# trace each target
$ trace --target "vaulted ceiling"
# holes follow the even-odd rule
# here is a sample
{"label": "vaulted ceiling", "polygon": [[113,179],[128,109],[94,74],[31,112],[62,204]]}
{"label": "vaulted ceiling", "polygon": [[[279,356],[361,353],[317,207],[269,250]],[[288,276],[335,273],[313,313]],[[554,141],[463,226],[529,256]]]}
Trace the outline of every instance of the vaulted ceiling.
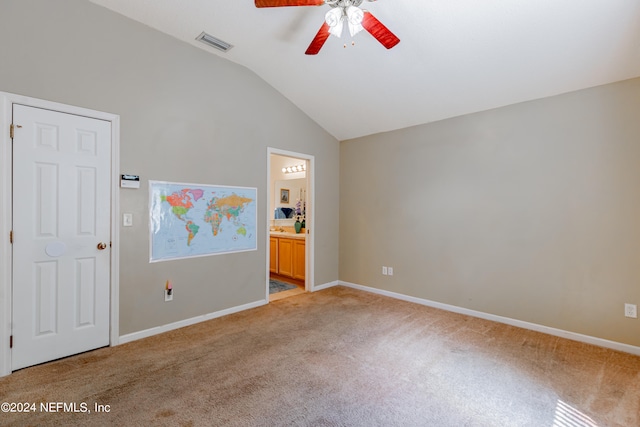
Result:
{"label": "vaulted ceiling", "polygon": [[[279,91],[337,139],[343,140],[401,128],[640,76],[640,0],[381,0],[363,3],[361,7],[368,10],[402,40],[388,51],[368,33],[362,32],[352,39],[347,33],[340,38],[331,36],[317,56],[307,56],[304,52],[324,21],[328,6],[256,8],[252,0],[89,0],[216,55],[247,67]],[[202,30],[235,46],[225,54],[195,40]]]}

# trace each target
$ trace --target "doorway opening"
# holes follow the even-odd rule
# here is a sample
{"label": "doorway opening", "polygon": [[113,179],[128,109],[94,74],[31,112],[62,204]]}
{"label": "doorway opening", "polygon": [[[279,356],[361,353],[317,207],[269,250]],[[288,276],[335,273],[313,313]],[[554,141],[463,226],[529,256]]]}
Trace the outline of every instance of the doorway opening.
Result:
{"label": "doorway opening", "polygon": [[313,218],[313,156],[268,148],[268,180],[267,225],[269,248],[267,255],[267,301],[273,301],[308,291],[312,291],[313,266],[312,259],[313,242],[311,233]]}

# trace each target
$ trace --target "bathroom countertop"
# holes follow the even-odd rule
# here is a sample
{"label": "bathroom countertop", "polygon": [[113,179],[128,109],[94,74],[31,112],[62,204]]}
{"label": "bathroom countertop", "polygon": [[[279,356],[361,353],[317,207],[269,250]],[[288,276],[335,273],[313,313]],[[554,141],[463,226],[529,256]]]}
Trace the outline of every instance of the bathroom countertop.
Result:
{"label": "bathroom countertop", "polygon": [[304,240],[306,238],[306,234],[301,232],[302,233],[298,233],[286,231],[270,231],[270,236],[273,237],[279,237]]}

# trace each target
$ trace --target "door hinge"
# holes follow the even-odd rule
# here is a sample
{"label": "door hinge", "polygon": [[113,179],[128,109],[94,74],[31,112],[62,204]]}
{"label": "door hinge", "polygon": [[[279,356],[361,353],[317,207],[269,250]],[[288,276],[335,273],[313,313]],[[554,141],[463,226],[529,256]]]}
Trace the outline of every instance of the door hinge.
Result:
{"label": "door hinge", "polygon": [[13,346],[13,337],[11,334],[10,339],[10,344],[9,348],[12,348]]}
{"label": "door hinge", "polygon": [[11,124],[10,127],[10,138],[13,139],[14,139],[15,131],[16,128],[19,129],[23,127],[21,125],[17,125]]}
{"label": "door hinge", "polygon": [[14,243],[13,242],[13,232],[11,229],[10,234],[10,244]]}

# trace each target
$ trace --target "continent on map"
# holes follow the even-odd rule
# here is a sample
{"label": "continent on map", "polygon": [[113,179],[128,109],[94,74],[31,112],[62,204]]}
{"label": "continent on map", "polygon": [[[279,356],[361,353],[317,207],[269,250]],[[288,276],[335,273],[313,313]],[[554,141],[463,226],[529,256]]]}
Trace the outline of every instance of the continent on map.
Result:
{"label": "continent on map", "polygon": [[172,213],[179,219],[184,221],[183,216],[187,214],[190,209],[194,207],[193,202],[197,202],[204,195],[204,191],[200,189],[183,189],[179,192],[175,192],[169,196],[161,195],[160,197],[162,202],[167,201],[172,208]]}
{"label": "continent on map", "polygon": [[186,222],[186,229],[188,233],[188,236],[187,245],[190,245],[192,240],[196,235],[198,232],[200,227],[191,221]]}
{"label": "continent on map", "polygon": [[240,196],[234,193],[229,196],[219,198],[215,196],[209,201],[204,217],[204,221],[210,224],[212,230],[213,236],[218,236],[223,219],[230,221],[237,227],[237,233],[246,236],[246,230],[243,225],[239,223],[238,219],[247,204],[253,202],[253,199]]}

